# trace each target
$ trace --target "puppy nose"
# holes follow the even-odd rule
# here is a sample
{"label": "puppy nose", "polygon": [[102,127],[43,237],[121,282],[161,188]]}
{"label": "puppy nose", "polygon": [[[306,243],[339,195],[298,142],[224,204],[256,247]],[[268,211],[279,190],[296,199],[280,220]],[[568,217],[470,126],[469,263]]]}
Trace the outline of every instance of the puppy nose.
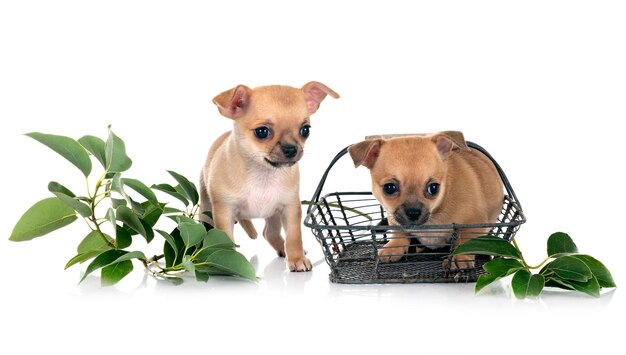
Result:
{"label": "puppy nose", "polygon": [[298,151],[298,149],[296,146],[292,145],[282,145],[281,148],[283,153],[286,158],[292,158],[296,156]]}
{"label": "puppy nose", "polygon": [[421,210],[416,208],[408,208],[404,210],[406,214],[408,219],[412,221],[414,221],[418,220],[421,214]]}

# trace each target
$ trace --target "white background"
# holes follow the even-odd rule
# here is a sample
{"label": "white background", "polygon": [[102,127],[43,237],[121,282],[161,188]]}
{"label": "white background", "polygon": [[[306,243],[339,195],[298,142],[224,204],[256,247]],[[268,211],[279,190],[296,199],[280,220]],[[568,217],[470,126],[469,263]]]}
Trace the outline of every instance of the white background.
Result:
{"label": "white background", "polygon": [[[283,353],[501,353],[592,352],[623,350],[624,296],[619,288],[596,299],[583,295],[546,291],[540,298],[520,301],[512,297],[509,279],[474,296],[473,285],[386,285],[352,286],[330,284],[320,250],[309,230],[304,230],[305,246],[316,266],[311,273],[290,274],[264,240],[250,241],[237,229],[241,251],[258,265],[259,284],[229,279],[212,279],[206,285],[190,280],[178,287],[155,282],[136,264],[134,273],[115,287],[101,288],[96,274],[77,287],[84,265],[62,270],[87,229],[82,223],[25,244],[7,241],[14,224],[31,204],[49,195],[46,183],[55,179],[79,193],[85,187],[79,171],[42,145],[21,134],[34,131],[78,137],[89,134],[105,137],[108,124],[125,140],[134,165],[127,175],[151,183],[172,182],[164,170],[172,169],[196,180],[210,143],[231,125],[210,102],[216,94],[242,83],[252,87],[277,83],[298,87],[311,80],[321,81],[342,95],[340,100],[326,99],[312,119],[313,128],[302,164],[302,198],[309,198],[327,164],[337,151],[369,134],[427,132],[454,129],[486,147],[506,170],[528,217],[517,238],[528,260],[538,263],[543,260],[547,235],[560,230],[570,233],[581,251],[593,255],[609,266],[618,285],[624,285],[624,207],[623,130],[618,128],[626,116],[626,10],[619,1],[447,1],[443,2],[229,1],[4,1],[0,3],[0,142],[1,192],[0,255],[3,282],[0,294],[0,351],[60,353],[173,353],[192,352]],[[368,171],[344,167],[328,184],[328,192],[367,186]]]}

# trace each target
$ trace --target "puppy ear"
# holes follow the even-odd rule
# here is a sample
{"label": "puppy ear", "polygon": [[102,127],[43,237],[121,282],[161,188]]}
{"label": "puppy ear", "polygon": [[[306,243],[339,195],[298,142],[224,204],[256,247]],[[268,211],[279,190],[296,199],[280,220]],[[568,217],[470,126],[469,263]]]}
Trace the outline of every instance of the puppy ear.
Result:
{"label": "puppy ear", "polygon": [[437,149],[441,156],[445,160],[452,154],[454,150],[460,149],[469,151],[470,149],[467,145],[462,132],[456,131],[445,131],[433,135],[432,140],[436,145]]}
{"label": "puppy ear", "polygon": [[303,86],[301,90],[304,92],[304,96],[308,107],[309,114],[315,113],[326,96],[329,95],[334,98],[339,98],[339,95],[331,89],[319,82],[311,81]]}
{"label": "puppy ear", "polygon": [[373,167],[380,153],[381,147],[384,141],[381,139],[374,139],[372,140],[367,140],[351,145],[348,149],[349,154],[350,154],[356,169],[360,164],[370,169]]}
{"label": "puppy ear", "polygon": [[251,92],[251,89],[244,85],[239,85],[232,89],[225,91],[218,95],[213,99],[213,103],[217,106],[220,113],[227,118],[236,119],[242,116],[245,112],[249,105],[249,100]]}

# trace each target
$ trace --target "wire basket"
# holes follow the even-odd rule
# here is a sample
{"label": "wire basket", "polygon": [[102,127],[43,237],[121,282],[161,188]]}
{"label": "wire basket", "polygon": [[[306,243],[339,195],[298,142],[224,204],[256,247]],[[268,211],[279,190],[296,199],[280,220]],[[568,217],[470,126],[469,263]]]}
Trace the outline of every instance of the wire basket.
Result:
{"label": "wire basket", "polygon": [[[311,229],[321,246],[326,260],[331,270],[329,277],[331,282],[353,284],[382,283],[428,283],[473,282],[484,272],[482,265],[491,258],[483,256],[475,256],[471,264],[466,264],[462,267],[450,267],[452,261],[451,250],[462,234],[464,238],[489,234],[510,241],[521,226],[526,220],[519,202],[505,174],[499,165],[485,149],[474,143],[468,142],[469,147],[484,154],[493,162],[500,176],[506,191],[500,215],[496,223],[404,226],[388,226],[385,211],[370,192],[335,192],[320,196],[329,173],[337,161],[347,153],[348,147],[339,152],[331,162],[321,179],[308,207],[304,224]],[[427,237],[439,242],[434,244],[429,242],[430,248],[426,248],[419,243],[418,237],[409,237],[408,252],[399,254],[400,260],[393,262],[383,262],[379,259],[378,252],[391,238],[399,238],[401,232],[404,239],[407,232],[419,234],[419,238]]]}

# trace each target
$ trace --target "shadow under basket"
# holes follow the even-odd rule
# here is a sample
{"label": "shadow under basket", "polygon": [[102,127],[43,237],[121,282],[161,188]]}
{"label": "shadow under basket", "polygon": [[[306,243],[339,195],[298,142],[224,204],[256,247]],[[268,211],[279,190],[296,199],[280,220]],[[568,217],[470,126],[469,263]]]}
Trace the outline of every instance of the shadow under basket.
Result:
{"label": "shadow under basket", "polygon": [[[325,172],[309,204],[304,224],[311,229],[321,246],[326,260],[331,270],[329,277],[332,282],[352,284],[385,283],[430,283],[475,282],[484,271],[482,265],[491,259],[487,256],[469,256],[469,260],[454,262],[450,253],[459,238],[469,238],[485,235],[491,235],[510,241],[520,227],[526,220],[520,205],[508,180],[497,162],[481,147],[474,143],[468,142],[469,147],[484,154],[491,159],[498,171],[506,191],[500,215],[497,222],[481,224],[423,225],[413,226],[388,226],[385,211],[370,192],[333,192],[320,197],[327,177],[335,163],[347,153],[347,147],[337,154]],[[390,248],[385,245],[394,238],[408,238],[403,243],[403,248]],[[379,256],[379,251],[386,248],[393,257],[394,262],[383,262]]]}

